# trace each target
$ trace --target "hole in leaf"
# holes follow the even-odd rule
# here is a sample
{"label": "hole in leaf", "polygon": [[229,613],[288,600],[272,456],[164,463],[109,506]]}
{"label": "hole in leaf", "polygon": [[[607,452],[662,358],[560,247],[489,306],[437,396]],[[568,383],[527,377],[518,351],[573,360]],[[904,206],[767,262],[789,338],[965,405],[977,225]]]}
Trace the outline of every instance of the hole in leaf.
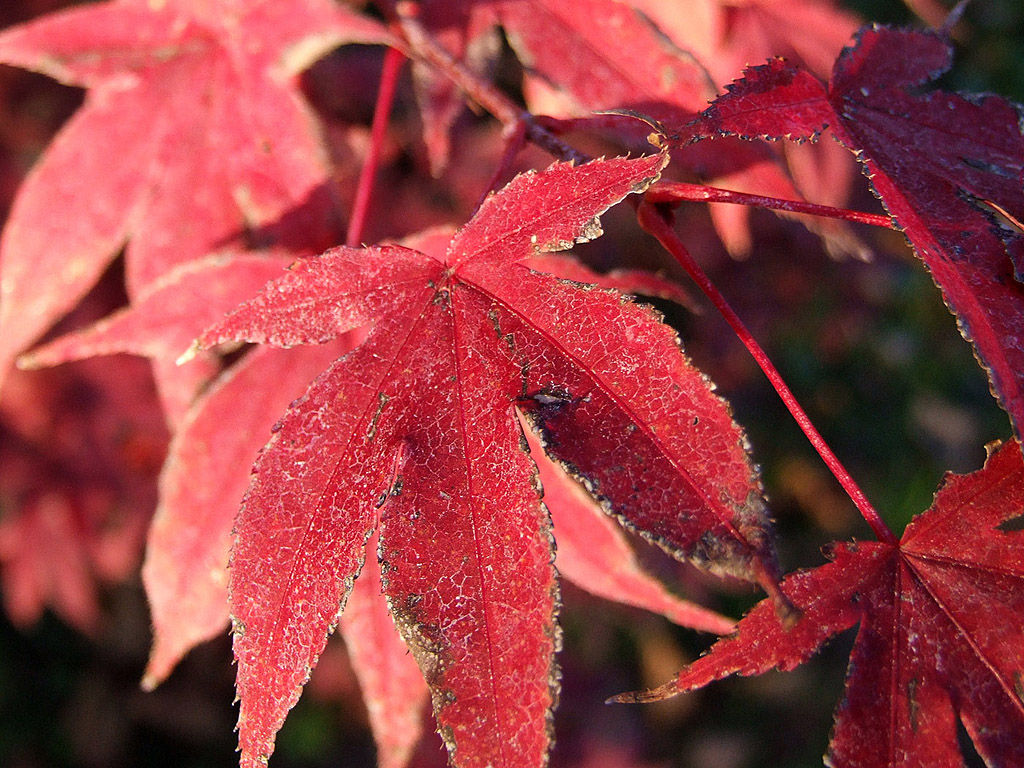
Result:
{"label": "hole in leaf", "polygon": [[957,739],[961,754],[964,760],[965,768],[984,768],[986,764],[976,750],[970,736],[962,722],[957,718]]}
{"label": "hole in leaf", "polygon": [[1007,533],[1014,532],[1024,531],[1024,514],[1022,514],[1004,521],[997,526],[996,525],[997,530]]}

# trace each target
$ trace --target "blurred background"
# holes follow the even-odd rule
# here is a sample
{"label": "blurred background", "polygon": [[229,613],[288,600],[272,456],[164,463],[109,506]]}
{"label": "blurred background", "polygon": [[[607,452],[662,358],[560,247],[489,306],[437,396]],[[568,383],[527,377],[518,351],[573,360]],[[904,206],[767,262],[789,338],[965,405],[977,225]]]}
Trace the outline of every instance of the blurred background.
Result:
{"label": "blurred background", "polygon": [[[0,402],[0,565],[5,609],[0,614],[0,766],[15,768],[227,767],[235,763],[233,669],[227,636],[195,649],[163,685],[146,694],[138,687],[152,637],[138,566],[166,437],[144,362],[113,357],[15,377]],[[759,210],[750,215],[751,249],[727,249],[702,205],[678,212],[684,238],[779,367],[812,419],[896,532],[927,507],[944,472],[979,469],[987,442],[1011,436],[1008,421],[989,396],[987,381],[928,275],[897,233],[853,228],[871,259],[834,258],[804,226]],[[714,640],[661,619],[563,586],[562,698],[557,713],[553,766],[743,768],[820,766],[842,686],[852,632],[838,637],[810,663],[790,673],[725,681],[702,691],[652,706],[606,706],[607,696],[663,683]],[[687,353],[716,382],[748,433],[777,520],[783,566],[787,571],[823,563],[820,547],[831,540],[872,536],[741,346],[705,302],[700,315],[655,300],[682,337]],[[472,208],[501,150],[492,122],[464,115],[448,172],[434,180],[427,171],[411,84],[407,74],[401,83],[380,189],[399,197],[381,206],[403,212],[400,222],[378,210],[366,239],[399,235]],[[278,768],[369,767],[376,763],[365,710],[341,641],[334,637],[306,692],[281,731],[272,764]],[[41,76],[0,65],[0,218],[6,212],[25,173],[82,100],[82,92]],[[939,82],[946,89],[994,92],[1024,101],[1024,6],[1014,0],[976,0],[956,28],[957,66]],[[318,63],[305,75],[305,92],[324,120],[341,176],[355,177],[350,135],[365,136],[373,112],[381,50],[352,45]],[[746,586],[717,582],[637,542],[642,562],[678,593],[737,618],[760,597]],[[643,265],[681,277],[621,210],[604,219],[607,236],[577,251],[597,269]],[[942,3],[852,0],[843,6],[867,21],[913,25],[934,18]],[[116,266],[68,323],[78,324],[101,316],[124,301]],[[59,0],[5,0],[0,6],[0,28],[70,5]],[[444,766],[440,741],[432,734],[419,746],[413,766]],[[876,212],[879,206],[857,174],[847,206]],[[498,76],[514,92],[521,76],[506,51]],[[522,163],[547,164],[543,155],[527,152]]]}

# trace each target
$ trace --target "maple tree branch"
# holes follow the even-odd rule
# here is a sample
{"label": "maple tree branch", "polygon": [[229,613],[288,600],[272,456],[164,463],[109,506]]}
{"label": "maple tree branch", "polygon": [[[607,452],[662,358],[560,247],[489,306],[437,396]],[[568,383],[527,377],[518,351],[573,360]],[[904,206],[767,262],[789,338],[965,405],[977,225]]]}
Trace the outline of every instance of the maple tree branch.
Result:
{"label": "maple tree branch", "polygon": [[398,76],[405,58],[402,52],[394,48],[387,48],[384,57],[381,76],[371,129],[371,141],[361,169],[345,242],[346,246],[355,247],[359,246],[361,241],[377,171],[386,129],[394,100]]}
{"label": "maple tree branch", "polygon": [[491,114],[508,129],[518,123],[522,124],[527,139],[553,156],[580,164],[592,159],[563,141],[540,124],[530,112],[521,108],[517,104],[488,81],[478,76],[452,57],[450,53],[438,44],[418,20],[416,6],[408,2],[400,2],[396,4],[398,23],[410,48],[410,53],[442,73],[460,88],[466,95]]}
{"label": "maple tree branch", "polygon": [[692,257],[672,226],[673,213],[644,201],[637,209],[637,217],[641,227],[657,239],[685,270],[721,314],[753,357],[774,388],[801,429],[858,509],[879,540],[895,546],[898,540],[817,430],[768,356],[727,301]]}
{"label": "maple tree branch", "polygon": [[648,202],[656,204],[669,204],[683,202],[716,202],[738,204],[843,220],[890,229],[894,228],[893,221],[889,216],[856,211],[811,203],[804,201],[790,200],[746,193],[697,184],[669,181],[661,181],[653,185],[645,194],[645,198]]}

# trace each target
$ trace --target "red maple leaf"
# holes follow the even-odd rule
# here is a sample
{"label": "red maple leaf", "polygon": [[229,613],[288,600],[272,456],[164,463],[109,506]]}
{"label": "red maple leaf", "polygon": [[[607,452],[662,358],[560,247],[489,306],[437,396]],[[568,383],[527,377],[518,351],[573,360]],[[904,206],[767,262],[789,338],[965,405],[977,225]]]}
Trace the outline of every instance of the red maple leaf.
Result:
{"label": "red maple leaf", "polygon": [[833,545],[828,565],[792,574],[783,583],[783,591],[803,613],[794,627],[786,626],[768,601],[760,603],[740,622],[736,634],[718,642],[708,653],[678,675],[678,679],[651,693],[622,695],[621,701],[655,700],[701,687],[728,674],[756,675],[774,668],[789,670],[805,662],[828,638],[859,623],[860,627],[851,655],[844,701],[839,707],[828,759],[832,766],[962,766],[956,731],[959,716],[987,765],[1024,765],[1024,701],[1021,694],[1024,663],[1020,618],[1024,613],[1024,533],[1013,522],[1024,514],[1024,470],[1019,443],[1011,441],[990,455],[984,468],[967,476],[948,475],[931,508],[911,522],[898,545],[850,542]]}
{"label": "red maple leaf", "polygon": [[[528,72],[555,88],[582,115],[598,109],[629,108],[657,117],[682,113],[695,115],[715,92],[701,65],[689,54],[670,45],[644,17],[626,3],[615,0],[577,0],[571,4],[552,0],[498,0],[438,2],[430,0],[420,5],[418,14],[429,28],[447,31],[446,41],[453,37],[452,25],[463,27],[462,42],[478,39],[488,25],[501,24],[512,47]],[[550,45],[552,36],[557,37],[560,45]]]}
{"label": "red maple leaf", "polygon": [[281,412],[304,391],[310,380],[334,360],[352,348],[354,339],[345,337],[336,342],[290,350],[258,348],[226,372],[200,396],[181,423],[170,446],[160,485],[160,499],[149,535],[143,575],[154,626],[154,645],[143,683],[148,689],[162,681],[181,657],[196,644],[222,633],[228,621],[227,568],[234,519],[250,478],[252,463]]}
{"label": "red maple leaf", "polygon": [[[223,632],[228,623],[227,562],[236,513],[250,476],[250,465],[269,434],[276,418],[319,371],[352,346],[351,334],[337,342],[285,350],[259,348],[228,372],[198,400],[173,440],[161,480],[161,499],[150,533],[143,575],[153,618],[155,641],[143,686],[156,686],[191,647]],[[659,613],[684,626],[721,633],[731,630],[732,622],[673,595],[640,568],[620,529],[571,478],[544,456],[535,437],[527,432],[553,521],[558,547],[556,565],[561,575],[592,593]],[[422,674],[395,629],[382,594],[375,536],[368,544],[366,562],[339,623],[366,701],[381,766],[403,766],[419,738],[427,690]]]}
{"label": "red maple leaf", "polygon": [[859,156],[876,192],[930,271],[990,378],[994,393],[1008,413],[1019,435],[1024,424],[1024,349],[1019,342],[1019,329],[1024,319],[1024,183],[1024,141],[1018,108],[997,96],[966,96],[938,91],[919,96],[911,90],[949,69],[952,54],[949,42],[936,33],[874,27],[859,32],[856,45],[837,60],[828,89],[810,75],[779,60],[749,70],[692,125],[682,130],[682,138],[692,140],[711,135],[806,139],[828,127],[839,141]]}
{"label": "red maple leaf", "polygon": [[559,575],[587,591],[604,598],[662,614],[679,625],[721,634],[731,631],[733,622],[694,604],[674,596],[660,583],[643,570],[621,528],[600,507],[586,490],[546,455],[538,437],[524,424],[524,431],[544,492],[544,504],[550,511],[557,544],[556,563]]}
{"label": "red maple leaf", "polygon": [[0,36],[0,62],[28,68],[89,89],[85,104],[63,129],[18,192],[0,246],[3,280],[0,290],[0,377],[12,358],[79,300],[127,241],[127,283],[133,296],[174,265],[197,258],[228,242],[244,237],[247,229],[271,224],[293,209],[309,203],[309,215],[277,235],[324,233],[331,202],[323,191],[330,174],[315,122],[299,96],[296,73],[341,41],[380,41],[387,36],[377,24],[327,0],[276,2],[181,0],[154,5],[121,0],[70,9],[8,30]]}
{"label": "red maple leaf", "polygon": [[[155,687],[191,647],[222,632],[228,621],[226,566],[236,511],[250,478],[249,468],[279,414],[302,392],[307,382],[361,338],[350,333],[337,342],[285,350],[259,348],[229,371],[196,402],[175,436],[161,480],[161,500],[151,529],[144,574],[156,639],[143,685]],[[556,566],[567,579],[596,594],[660,613],[682,625],[720,633],[730,630],[731,621],[670,594],[661,584],[642,571],[618,527],[568,475],[544,456],[535,437],[527,432],[559,544]],[[148,299],[93,326],[40,349],[29,358],[34,363],[54,363],[76,356],[123,351],[165,356],[198,323],[221,312],[227,297],[260,284],[275,262],[252,254],[219,257],[187,265]],[[403,766],[420,734],[422,706],[428,693],[421,673],[397,634],[381,592],[374,537],[368,550],[370,558],[348,601],[340,626],[364,693],[382,765]],[[562,254],[540,254],[526,259],[530,266],[565,278],[689,302],[679,287],[652,274],[628,271],[601,276]],[[403,243],[442,256],[454,232],[446,228],[423,233]]]}
{"label": "red maple leaf", "polygon": [[489,199],[439,258],[400,246],[334,250],[305,261],[201,337],[202,345],[244,340],[281,346],[325,342],[358,325],[374,325],[366,341],[326,370],[287,412],[260,457],[239,517],[229,576],[241,699],[240,732],[243,765],[253,765],[271,753],[274,736],[315,662],[363,560],[366,540],[378,526],[384,590],[396,622],[430,685],[438,725],[457,765],[541,765],[547,753],[550,712],[557,688],[552,665],[558,639],[551,531],[513,409],[520,406],[543,432],[548,453],[572,468],[607,509],[679,557],[760,582],[772,590],[775,568],[760,487],[728,409],[680,353],[674,335],[649,311],[615,293],[564,282],[531,271],[521,262],[538,252],[564,249],[601,233],[595,217],[629,193],[643,190],[658,176],[665,157],[553,166],[543,173],[522,175]]}
{"label": "red maple leaf", "polygon": [[[363,339],[354,332],[331,344],[278,351],[268,348],[256,350],[209,387],[180,421],[162,476],[160,501],[150,533],[144,576],[154,626],[155,642],[143,685],[150,688],[162,680],[189,648],[220,633],[228,621],[226,568],[235,513],[249,483],[250,467],[279,416],[317,374]],[[221,254],[174,269],[134,306],[118,312],[81,331],[64,336],[20,359],[22,364],[51,365],[88,356],[124,352],[174,359],[201,331],[279,274],[284,261],[263,254]],[[663,613],[678,623],[720,633],[729,629],[729,623],[716,615],[675,598],[639,570],[626,543],[605,527],[592,531],[584,519],[560,536],[566,551],[578,550],[577,562],[584,572],[573,580],[591,591]],[[529,258],[530,266],[564,278],[655,295],[685,303],[692,301],[678,286],[652,274],[626,270],[600,276],[565,254],[545,254]],[[536,458],[548,495],[558,494],[566,500],[555,505],[566,517],[594,516],[561,472],[540,457]],[[424,251],[443,253],[454,232],[444,227],[404,240]]]}

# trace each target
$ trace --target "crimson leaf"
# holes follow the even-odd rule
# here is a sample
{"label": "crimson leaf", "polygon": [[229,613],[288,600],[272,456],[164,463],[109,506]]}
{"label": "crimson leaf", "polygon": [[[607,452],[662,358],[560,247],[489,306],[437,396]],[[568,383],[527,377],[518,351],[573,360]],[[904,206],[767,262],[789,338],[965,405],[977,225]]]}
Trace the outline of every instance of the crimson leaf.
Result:
{"label": "crimson leaf", "polygon": [[947,476],[930,509],[911,522],[897,546],[877,542],[836,544],[831,552],[832,563],[786,577],[782,590],[803,613],[795,627],[783,625],[769,601],[762,602],[741,621],[736,634],[721,641],[668,685],[647,694],[625,694],[620,700],[655,700],[700,687],[730,674],[756,675],[774,668],[789,670],[803,663],[832,636],[858,623],[860,627],[851,655],[844,702],[838,708],[828,764],[835,766],[962,766],[957,739],[956,717],[963,722],[977,749],[989,765],[1024,765],[1024,702],[1021,695],[1024,658],[1019,617],[1024,613],[1024,532],[1009,524],[1024,513],[1024,470],[1019,443],[1012,441],[990,456],[984,468],[968,476]]}
{"label": "crimson leaf", "polygon": [[556,690],[552,659],[558,643],[550,529],[514,412],[517,403],[544,432],[548,452],[574,469],[608,509],[678,556],[773,587],[776,572],[763,501],[742,435],[706,381],[680,354],[675,337],[653,314],[616,294],[532,273],[522,262],[539,251],[560,250],[601,233],[596,217],[630,192],[642,191],[657,177],[665,157],[554,165],[543,173],[522,175],[489,199],[439,259],[401,246],[335,250],[303,262],[201,337],[202,345],[241,339],[283,346],[324,342],[357,325],[374,324],[367,341],[325,371],[284,417],[260,458],[239,517],[230,578],[241,711],[240,732],[243,765],[253,765],[271,753],[274,736],[324,645],[362,561],[365,540],[378,525],[384,589],[397,624],[430,684],[438,725],[458,766],[541,765],[547,753],[549,718]]}
{"label": "crimson leaf", "polygon": [[989,376],[995,395],[1010,415],[1018,436],[1024,428],[1024,347],[1019,342],[1019,329],[1024,319],[1024,234],[1024,141],[1019,110],[997,96],[966,96],[938,91],[919,96],[912,90],[948,69],[952,56],[949,42],[934,32],[865,28],[857,35],[857,45],[838,58],[828,89],[813,77],[778,60],[749,70],[692,125],[684,129],[683,140],[712,135],[804,139],[829,126],[837,138],[860,158],[877,194],[928,268]]}

